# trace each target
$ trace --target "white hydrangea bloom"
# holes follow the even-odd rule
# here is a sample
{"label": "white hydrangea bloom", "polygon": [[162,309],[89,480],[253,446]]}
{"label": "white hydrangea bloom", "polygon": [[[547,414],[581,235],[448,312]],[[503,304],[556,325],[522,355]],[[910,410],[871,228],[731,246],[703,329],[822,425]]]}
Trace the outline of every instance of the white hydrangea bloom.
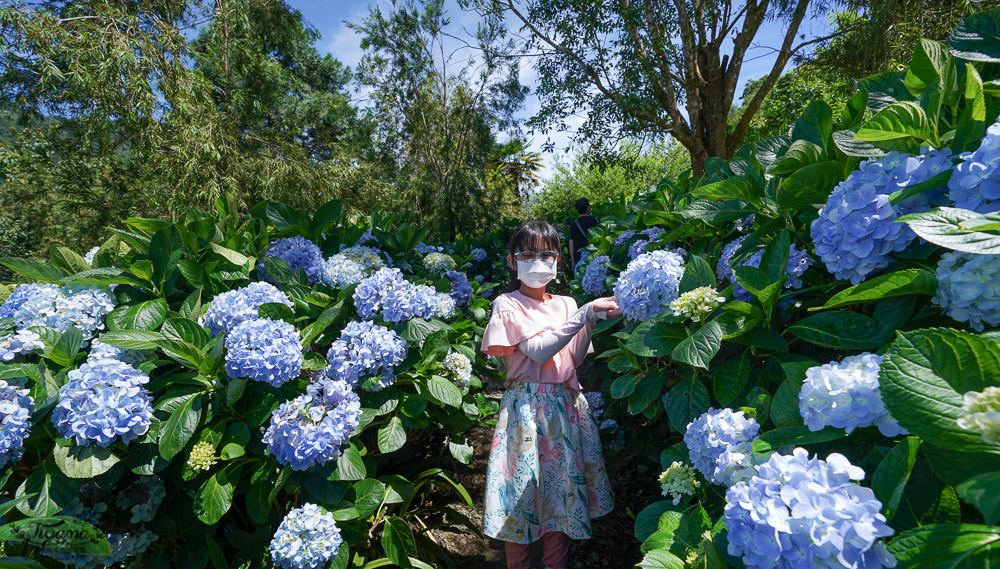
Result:
{"label": "white hydrangea bloom", "polygon": [[984,441],[991,444],[1000,443],[1000,387],[988,386],[981,392],[970,391],[964,394],[962,409],[967,415],[957,420],[958,425],[964,429],[978,432]]}
{"label": "white hydrangea bloom", "polygon": [[696,471],[691,467],[686,465],[680,461],[674,461],[669,468],[662,473],[659,479],[663,496],[672,499],[673,505],[678,505],[684,496],[693,495],[700,486],[700,482],[696,476]]}
{"label": "white hydrangea bloom", "polygon": [[699,322],[703,318],[707,316],[718,306],[725,301],[725,297],[718,294],[714,288],[705,286],[697,288],[682,294],[676,299],[669,304],[674,316],[690,319],[695,322]]}

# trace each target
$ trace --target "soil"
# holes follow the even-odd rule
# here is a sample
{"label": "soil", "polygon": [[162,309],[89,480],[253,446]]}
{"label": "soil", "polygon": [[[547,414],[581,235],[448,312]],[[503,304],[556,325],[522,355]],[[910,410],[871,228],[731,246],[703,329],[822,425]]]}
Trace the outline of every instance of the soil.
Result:
{"label": "soil", "polygon": [[[637,475],[642,468],[636,466],[636,459],[625,454],[617,456],[609,451],[607,441],[603,441],[606,464],[609,469],[616,508],[609,514],[592,521],[593,536],[589,540],[571,540],[567,569],[618,569],[633,568],[642,558],[634,533],[635,514],[651,501],[646,476]],[[459,568],[506,569],[503,541],[473,534],[468,529],[460,527],[453,531],[435,530],[433,535],[440,545],[448,551]],[[465,515],[477,525],[481,524],[486,470],[493,426],[475,427],[465,435],[474,448],[474,455],[467,468],[456,472],[458,480],[468,491],[474,502],[474,509],[469,509],[457,498],[450,505]],[[580,381],[585,391],[600,389],[600,379],[581,372]],[[486,397],[499,401],[503,390],[501,382],[486,387],[485,392]],[[533,569],[542,569],[540,541],[534,548]]]}

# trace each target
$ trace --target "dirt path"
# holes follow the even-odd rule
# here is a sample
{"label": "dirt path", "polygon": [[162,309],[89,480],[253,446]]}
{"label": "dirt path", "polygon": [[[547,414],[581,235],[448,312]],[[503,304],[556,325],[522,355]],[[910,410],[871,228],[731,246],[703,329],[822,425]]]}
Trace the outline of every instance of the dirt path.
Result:
{"label": "dirt path", "polygon": [[[639,544],[634,537],[634,516],[651,500],[644,475],[638,475],[635,460],[624,456],[612,457],[604,440],[606,461],[610,472],[616,508],[608,515],[594,520],[592,539],[572,541],[567,569],[622,569],[634,567],[641,559]],[[471,567],[486,569],[506,569],[503,542],[487,537],[481,538],[461,529],[455,532],[435,531],[435,537],[444,548],[450,552],[458,567]],[[477,524],[481,523],[486,469],[493,427],[477,427],[466,434],[474,447],[474,454],[468,469],[458,471],[458,479],[466,488],[474,501],[474,507],[471,511],[460,502],[450,503]],[[586,390],[598,388],[599,383],[581,374],[581,382]],[[499,401],[503,386],[497,385],[487,390],[486,395]],[[533,567],[542,568],[540,547],[536,546]]]}

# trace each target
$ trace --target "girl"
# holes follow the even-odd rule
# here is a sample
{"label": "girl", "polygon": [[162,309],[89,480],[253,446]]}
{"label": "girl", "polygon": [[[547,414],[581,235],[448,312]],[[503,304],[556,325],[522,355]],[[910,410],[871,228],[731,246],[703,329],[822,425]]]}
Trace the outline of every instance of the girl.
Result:
{"label": "girl", "polygon": [[547,569],[565,569],[570,539],[591,538],[590,519],[607,514],[614,505],[601,451],[598,429],[577,381],[576,368],[593,349],[590,342],[596,319],[621,315],[614,297],[598,299],[578,309],[573,298],[545,293],[546,285],[556,276],[560,245],[557,230],[547,222],[533,221],[520,225],[511,236],[507,261],[514,274],[509,292],[496,298],[480,350],[489,355],[502,356],[507,377],[488,463],[484,512],[484,533],[505,542],[508,569],[529,569],[531,542],[543,540],[543,563]]}

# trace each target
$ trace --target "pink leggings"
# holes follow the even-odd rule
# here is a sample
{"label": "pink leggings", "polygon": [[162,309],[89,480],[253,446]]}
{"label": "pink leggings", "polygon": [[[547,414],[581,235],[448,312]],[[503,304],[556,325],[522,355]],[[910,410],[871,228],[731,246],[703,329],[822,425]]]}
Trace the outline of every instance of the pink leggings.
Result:
{"label": "pink leggings", "polygon": [[[565,569],[567,563],[570,538],[564,532],[551,531],[543,534],[541,539],[543,548],[543,555],[542,559],[544,566],[548,569]],[[529,569],[531,564],[531,544],[524,544],[505,542],[507,565],[508,569]]]}

